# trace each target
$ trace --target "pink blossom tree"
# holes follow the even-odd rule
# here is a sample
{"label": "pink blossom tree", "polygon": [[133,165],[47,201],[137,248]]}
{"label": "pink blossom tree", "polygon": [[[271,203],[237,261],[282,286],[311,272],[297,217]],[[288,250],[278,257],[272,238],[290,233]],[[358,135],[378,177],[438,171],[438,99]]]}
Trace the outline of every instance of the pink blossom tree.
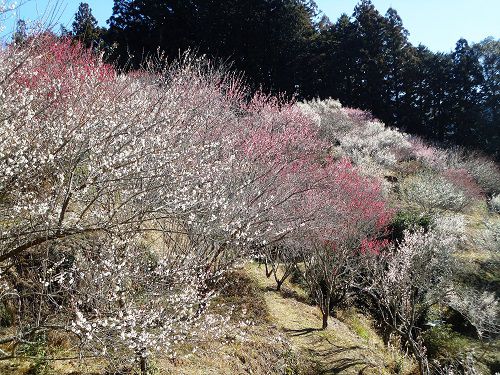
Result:
{"label": "pink blossom tree", "polygon": [[304,227],[302,238],[303,260],[305,267],[304,275],[310,292],[320,307],[323,317],[322,329],[327,327],[328,319],[333,307],[344,301],[351,291],[364,267],[363,258],[366,252],[375,252],[385,245],[385,241],[377,239],[383,232],[391,217],[391,213],[380,190],[378,182],[362,176],[345,160],[340,163],[329,163],[319,172],[325,176],[314,190],[311,190],[304,201],[305,209],[314,211],[314,219]]}

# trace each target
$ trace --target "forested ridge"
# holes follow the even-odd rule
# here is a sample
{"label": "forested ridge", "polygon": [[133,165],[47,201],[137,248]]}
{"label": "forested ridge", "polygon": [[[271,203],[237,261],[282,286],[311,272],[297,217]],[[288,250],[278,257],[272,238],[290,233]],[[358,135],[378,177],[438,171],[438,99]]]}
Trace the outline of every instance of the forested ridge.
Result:
{"label": "forested ridge", "polygon": [[408,40],[408,33],[396,9],[390,8],[383,16],[369,0],[361,0],[351,15],[342,14],[336,21],[329,20],[311,0],[234,0],[220,1],[198,0],[183,1],[167,0],[120,0],[115,2],[108,29],[97,28],[90,12],[82,12],[73,26],[72,35],[86,43],[110,49],[110,61],[118,61],[120,66],[138,67],[145,58],[162,50],[173,59],[188,48],[233,64],[233,68],[243,73],[252,86],[276,93],[295,95],[300,99],[331,98],[340,100],[344,105],[369,111],[389,125],[443,144],[457,144],[475,148],[498,157],[500,145],[500,80],[499,41],[491,38],[472,45],[464,39],[459,39],[452,53],[432,52],[423,45],[413,46]]}

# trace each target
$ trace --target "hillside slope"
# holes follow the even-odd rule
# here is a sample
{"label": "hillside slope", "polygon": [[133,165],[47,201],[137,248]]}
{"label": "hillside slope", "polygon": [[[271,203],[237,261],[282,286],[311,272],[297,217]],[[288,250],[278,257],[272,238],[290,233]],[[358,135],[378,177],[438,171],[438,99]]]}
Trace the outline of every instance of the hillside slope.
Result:
{"label": "hillside slope", "polygon": [[396,350],[389,349],[377,334],[370,320],[356,311],[339,312],[338,318],[332,318],[329,326],[325,331],[320,330],[322,319],[319,309],[307,303],[306,293],[297,285],[286,280],[281,292],[276,292],[273,280],[265,277],[263,267],[252,261],[233,275],[234,281],[233,287],[223,298],[226,303],[235,303],[237,311],[245,310],[255,323],[250,329],[245,341],[223,344],[213,342],[188,359],[175,364],[164,362],[158,365],[158,374],[256,374],[374,374],[411,373],[416,365]]}
{"label": "hillside slope", "polygon": [[[319,330],[322,320],[319,309],[307,303],[306,293],[297,285],[286,280],[281,292],[276,292],[273,280],[266,278],[263,268],[252,261],[231,275],[231,287],[224,292],[219,302],[235,307],[234,319],[238,320],[245,314],[253,324],[244,329],[245,334],[226,335],[224,340],[208,342],[197,348],[196,352],[186,355],[190,348],[177,359],[161,358],[150,364],[152,374],[200,375],[251,374],[257,375],[278,374],[301,374],[305,375],[324,374],[408,374],[415,368],[415,364],[395,349],[388,348],[373,328],[372,321],[354,310],[340,311],[337,318],[332,318],[329,327],[323,331]],[[82,362],[66,361],[44,362],[43,357],[68,352],[62,347],[38,354],[40,360],[19,360],[8,362],[0,362],[0,374],[25,375],[43,374],[50,375],[98,375],[107,374],[102,362],[90,359]]]}

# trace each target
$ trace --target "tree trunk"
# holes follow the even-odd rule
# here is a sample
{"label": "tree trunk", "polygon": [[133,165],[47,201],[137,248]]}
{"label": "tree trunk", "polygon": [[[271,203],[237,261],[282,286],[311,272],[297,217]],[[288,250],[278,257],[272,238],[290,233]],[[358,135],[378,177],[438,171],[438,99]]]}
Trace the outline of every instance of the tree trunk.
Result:
{"label": "tree trunk", "polygon": [[273,269],[269,270],[269,268],[267,260],[265,262],[265,273],[267,278],[269,278],[273,272]]}
{"label": "tree trunk", "polygon": [[322,328],[323,330],[327,328],[328,324],[328,319],[330,311],[330,307],[331,297],[328,293],[327,295],[323,297],[320,306],[322,314]]}
{"label": "tree trunk", "polygon": [[425,348],[417,342],[409,335],[406,337],[410,347],[410,348],[416,359],[418,363],[419,367],[419,371],[421,375],[429,375],[430,373],[429,365],[426,354],[422,351],[426,349]]}
{"label": "tree trunk", "polygon": [[142,375],[146,375],[147,373],[147,359],[146,357],[142,352],[139,357],[140,373]]}
{"label": "tree trunk", "polygon": [[279,291],[281,290],[281,288],[283,281],[277,281],[277,285],[276,290]]}
{"label": "tree trunk", "polygon": [[419,366],[420,373],[423,375],[430,375],[430,373],[429,364],[426,356],[424,355],[419,355],[418,354],[417,359]]}
{"label": "tree trunk", "polygon": [[329,314],[327,309],[326,313],[322,308],[322,330],[325,330],[327,328],[328,324],[328,318]]}

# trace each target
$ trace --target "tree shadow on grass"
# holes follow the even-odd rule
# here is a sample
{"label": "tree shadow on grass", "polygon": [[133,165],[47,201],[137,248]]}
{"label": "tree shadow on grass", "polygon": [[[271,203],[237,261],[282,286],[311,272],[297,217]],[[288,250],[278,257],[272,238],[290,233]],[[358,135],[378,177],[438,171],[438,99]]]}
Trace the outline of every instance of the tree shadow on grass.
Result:
{"label": "tree shadow on grass", "polygon": [[[324,364],[322,370],[318,373],[322,375],[337,374],[356,366],[360,367],[363,366],[358,372],[358,374],[363,374],[366,369],[378,367],[369,361],[359,353],[355,352],[363,348],[357,345],[349,346],[340,346],[334,345],[334,347],[330,349],[320,350],[316,350],[314,354]],[[341,358],[337,357],[341,356]]]}
{"label": "tree shadow on grass", "polygon": [[[331,348],[321,349],[310,347],[306,349],[310,356],[315,359],[320,367],[318,370],[318,375],[323,375],[338,374],[350,369],[351,373],[353,367],[359,367],[358,374],[364,374],[365,369],[376,368],[378,367],[362,356],[362,354],[358,351],[365,349],[358,345],[344,346],[340,346],[333,343],[326,337],[321,337],[319,341],[326,341]],[[312,334],[322,330],[317,328],[305,328],[303,329],[288,329],[284,330],[292,336],[302,336]]]}
{"label": "tree shadow on grass", "polygon": [[289,336],[303,336],[309,334],[313,332],[321,331],[321,329],[319,328],[310,328],[296,329],[292,329],[284,328],[283,331],[289,334],[291,335]]}
{"label": "tree shadow on grass", "polygon": [[324,375],[338,374],[352,367],[360,365],[364,365],[363,369],[358,370],[358,374],[364,374],[364,371],[370,368],[377,368],[376,366],[361,359],[351,358],[344,358],[334,361],[333,365],[330,369],[322,370],[319,374]]}
{"label": "tree shadow on grass", "polygon": [[[370,368],[376,368],[378,367],[359,354],[353,352],[363,348],[354,344],[353,346],[345,347],[336,346],[335,348],[319,351],[315,353],[318,358],[322,358],[322,363],[328,363],[328,366],[323,366],[323,370],[319,373],[322,375],[337,374],[356,366],[363,366],[358,372],[358,374],[364,374],[364,371]],[[342,355],[342,358],[334,358],[340,355]]]}
{"label": "tree shadow on grass", "polygon": [[291,289],[286,286],[282,286],[280,291],[278,291],[275,286],[266,286],[263,291],[279,293],[280,296],[286,299],[293,299],[299,302],[312,306],[314,305],[312,301],[306,296],[300,294],[294,290]]}

